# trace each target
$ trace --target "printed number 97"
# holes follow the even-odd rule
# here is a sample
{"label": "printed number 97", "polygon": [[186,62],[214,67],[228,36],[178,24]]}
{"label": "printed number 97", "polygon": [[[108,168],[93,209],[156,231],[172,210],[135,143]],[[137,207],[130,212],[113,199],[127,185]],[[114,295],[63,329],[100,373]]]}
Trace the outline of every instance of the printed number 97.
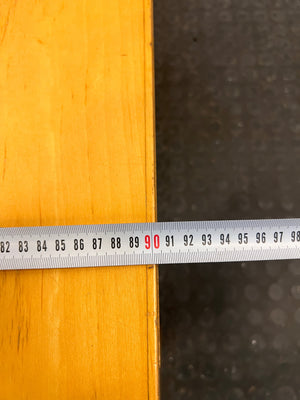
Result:
{"label": "printed number 97", "polygon": [[282,242],[283,234],[283,232],[274,232],[274,241],[275,243],[280,242]]}

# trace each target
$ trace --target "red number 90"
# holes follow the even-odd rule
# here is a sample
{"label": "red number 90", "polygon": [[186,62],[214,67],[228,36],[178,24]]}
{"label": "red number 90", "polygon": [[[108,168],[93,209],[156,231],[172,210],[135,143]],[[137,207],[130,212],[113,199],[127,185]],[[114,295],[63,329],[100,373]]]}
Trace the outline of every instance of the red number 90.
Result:
{"label": "red number 90", "polygon": [[147,235],[145,237],[145,247],[146,249],[150,249],[151,246],[150,237],[151,236]]}

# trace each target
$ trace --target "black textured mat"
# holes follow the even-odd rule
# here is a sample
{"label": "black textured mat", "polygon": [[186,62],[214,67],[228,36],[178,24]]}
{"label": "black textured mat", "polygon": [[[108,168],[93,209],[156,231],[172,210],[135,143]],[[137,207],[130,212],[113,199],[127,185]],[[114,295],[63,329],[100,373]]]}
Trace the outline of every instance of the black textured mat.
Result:
{"label": "black textured mat", "polygon": [[[158,220],[187,220],[300,217],[300,0],[154,0],[158,193]],[[300,400],[300,261],[250,263],[160,266],[161,357],[161,399],[190,399],[213,400],[253,399]]]}

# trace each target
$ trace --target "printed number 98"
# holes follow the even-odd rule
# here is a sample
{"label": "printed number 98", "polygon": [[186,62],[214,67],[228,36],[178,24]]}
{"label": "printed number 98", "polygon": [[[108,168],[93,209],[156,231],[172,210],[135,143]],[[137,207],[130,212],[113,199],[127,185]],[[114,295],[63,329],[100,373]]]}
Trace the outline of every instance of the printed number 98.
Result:
{"label": "printed number 98", "polygon": [[291,234],[291,241],[293,242],[298,241],[299,243],[300,239],[300,231],[292,231]]}

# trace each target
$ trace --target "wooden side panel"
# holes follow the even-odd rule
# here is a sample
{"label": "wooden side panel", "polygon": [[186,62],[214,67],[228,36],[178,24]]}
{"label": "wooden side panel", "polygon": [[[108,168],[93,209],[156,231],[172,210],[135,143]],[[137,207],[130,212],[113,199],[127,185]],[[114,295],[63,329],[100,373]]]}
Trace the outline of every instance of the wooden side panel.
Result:
{"label": "wooden side panel", "polygon": [[[152,26],[151,3],[147,0],[30,0],[24,1],[8,0],[0,3],[0,227],[154,221],[155,217],[155,187],[153,103]],[[158,399],[157,302],[157,270],[155,266],[16,271],[0,272],[0,399],[73,399]]]}

